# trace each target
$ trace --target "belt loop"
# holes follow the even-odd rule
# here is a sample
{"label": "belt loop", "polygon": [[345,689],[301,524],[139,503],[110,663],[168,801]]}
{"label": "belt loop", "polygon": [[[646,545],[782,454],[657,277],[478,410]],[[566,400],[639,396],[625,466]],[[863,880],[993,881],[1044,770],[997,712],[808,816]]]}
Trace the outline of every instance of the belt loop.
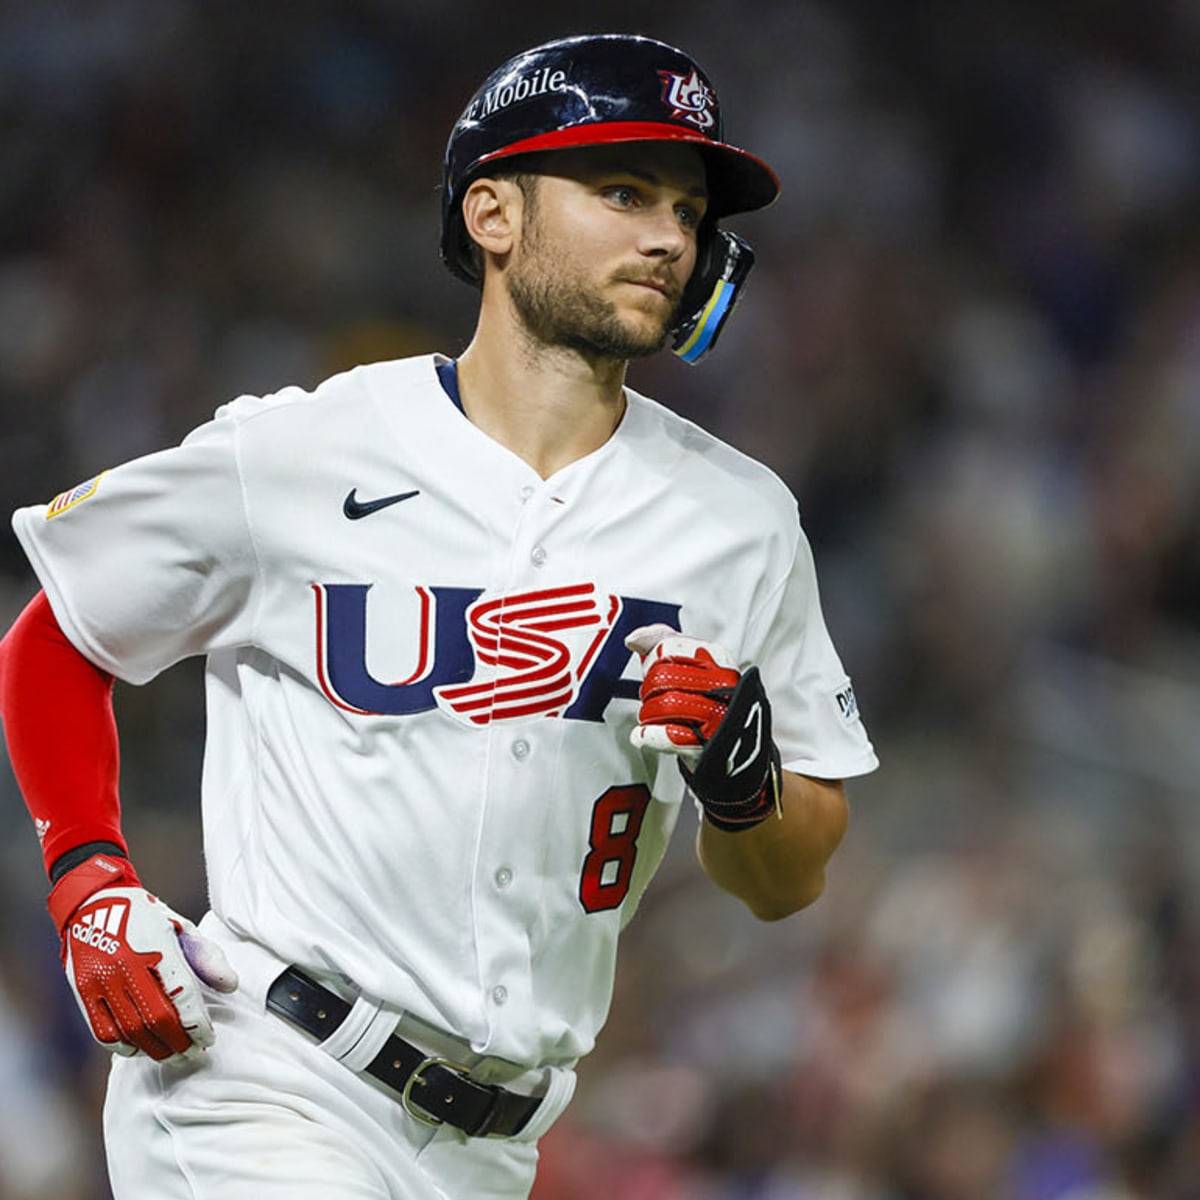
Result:
{"label": "belt loop", "polygon": [[547,1089],[537,1109],[524,1127],[510,1140],[527,1143],[536,1142],[554,1123],[570,1103],[576,1089],[577,1077],[575,1070],[565,1067],[548,1067],[549,1079]]}
{"label": "belt loop", "polygon": [[318,1045],[321,1049],[354,1071],[362,1071],[376,1056],[399,1022],[399,1013],[390,1007],[361,995],[354,1003],[347,1017],[329,1037]]}

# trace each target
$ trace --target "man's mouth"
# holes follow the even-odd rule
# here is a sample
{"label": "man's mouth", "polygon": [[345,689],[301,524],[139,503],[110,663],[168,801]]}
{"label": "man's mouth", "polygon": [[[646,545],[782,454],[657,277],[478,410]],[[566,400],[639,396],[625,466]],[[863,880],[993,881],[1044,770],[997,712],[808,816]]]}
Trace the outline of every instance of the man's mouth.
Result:
{"label": "man's mouth", "polygon": [[654,277],[633,278],[625,277],[621,281],[653,290],[659,293],[669,300],[672,304],[676,303],[679,297],[679,291],[673,283]]}

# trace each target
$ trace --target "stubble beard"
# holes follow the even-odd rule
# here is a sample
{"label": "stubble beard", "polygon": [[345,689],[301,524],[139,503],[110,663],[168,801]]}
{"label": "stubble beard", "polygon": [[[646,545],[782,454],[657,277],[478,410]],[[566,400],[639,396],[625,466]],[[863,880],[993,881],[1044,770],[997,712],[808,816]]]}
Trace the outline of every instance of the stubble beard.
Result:
{"label": "stubble beard", "polygon": [[[615,305],[593,290],[570,270],[570,258],[552,253],[535,234],[526,238],[524,260],[507,278],[508,291],[517,315],[530,336],[540,345],[567,349],[591,358],[624,360],[652,356],[667,344],[675,316],[674,308],[657,330],[634,327],[622,320]],[[551,266],[557,260],[558,270]]]}

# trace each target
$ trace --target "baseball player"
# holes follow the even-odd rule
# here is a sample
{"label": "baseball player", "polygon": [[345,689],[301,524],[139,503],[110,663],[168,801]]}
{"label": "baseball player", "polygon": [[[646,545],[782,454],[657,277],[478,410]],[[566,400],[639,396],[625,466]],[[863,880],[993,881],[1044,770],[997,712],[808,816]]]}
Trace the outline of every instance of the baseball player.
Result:
{"label": "baseball player", "polygon": [[[699,809],[698,858],[710,878],[769,921],[814,901],[847,822],[842,781],[878,765],[821,613],[811,555],[790,492],[765,468],[623,384],[627,361],[667,346],[692,363],[713,347],[754,261],[749,247],[719,222],[773,201],[779,184],[765,163],[724,142],[717,97],[706,74],[683,52],[651,39],[613,34],[559,40],[518,55],[487,78],[454,127],[446,150],[442,253],[448,268],[481,291],[478,327],[465,352],[362,365],[315,388],[233,400],[176,447],[110,469],[12,520],[42,587],[3,641],[0,702],[13,765],[41,841],[66,974],[95,1039],[115,1053],[103,1119],[110,1174],[117,1200],[475,1200],[529,1195],[539,1137],[562,1111],[609,1007],[617,939],[660,861],[686,795]],[[197,926],[142,887],[120,828],[113,679],[139,685],[189,655],[205,655],[208,726],[201,796],[210,909]]]}

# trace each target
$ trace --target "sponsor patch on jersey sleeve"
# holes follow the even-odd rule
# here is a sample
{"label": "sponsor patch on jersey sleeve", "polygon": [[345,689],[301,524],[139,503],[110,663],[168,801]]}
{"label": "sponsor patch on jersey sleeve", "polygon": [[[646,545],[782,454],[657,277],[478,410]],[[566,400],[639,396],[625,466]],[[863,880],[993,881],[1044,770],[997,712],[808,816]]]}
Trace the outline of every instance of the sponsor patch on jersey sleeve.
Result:
{"label": "sponsor patch on jersey sleeve", "polygon": [[89,499],[95,494],[104,472],[79,484],[75,487],[54,497],[49,503],[45,516],[47,520],[59,516]]}
{"label": "sponsor patch on jersey sleeve", "polygon": [[861,718],[857,700],[851,683],[848,679],[845,684],[835,690],[832,694],[840,718],[846,725],[853,724]]}

